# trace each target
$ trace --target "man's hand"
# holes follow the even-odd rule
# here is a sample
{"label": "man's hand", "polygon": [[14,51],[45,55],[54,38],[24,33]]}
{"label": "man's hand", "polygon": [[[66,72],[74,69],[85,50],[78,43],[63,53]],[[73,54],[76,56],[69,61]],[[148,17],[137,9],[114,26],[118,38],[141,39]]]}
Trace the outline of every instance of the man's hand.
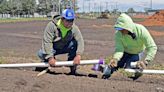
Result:
{"label": "man's hand", "polygon": [[111,59],[109,63],[109,66],[112,68],[117,67],[117,60],[115,59]]}
{"label": "man's hand", "polygon": [[148,62],[146,61],[137,61],[136,69],[137,68],[142,69],[146,69]]}
{"label": "man's hand", "polygon": [[74,61],[73,64],[80,64],[81,56],[82,55],[76,55],[73,61]]}
{"label": "man's hand", "polygon": [[48,60],[49,65],[51,66],[55,66],[56,63],[56,59],[54,57],[50,57]]}

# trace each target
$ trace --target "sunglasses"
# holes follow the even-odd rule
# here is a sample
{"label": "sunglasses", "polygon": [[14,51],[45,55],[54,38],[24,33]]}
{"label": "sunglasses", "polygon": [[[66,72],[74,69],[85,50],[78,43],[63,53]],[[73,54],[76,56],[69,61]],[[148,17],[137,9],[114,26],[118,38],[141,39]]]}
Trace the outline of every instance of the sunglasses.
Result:
{"label": "sunglasses", "polygon": [[64,19],[68,22],[73,22],[75,20],[73,19]]}

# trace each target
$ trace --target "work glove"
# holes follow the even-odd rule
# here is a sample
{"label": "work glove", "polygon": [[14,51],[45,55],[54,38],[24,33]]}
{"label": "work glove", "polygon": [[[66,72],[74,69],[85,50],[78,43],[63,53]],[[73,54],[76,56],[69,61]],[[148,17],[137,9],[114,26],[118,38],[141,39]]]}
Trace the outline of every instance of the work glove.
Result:
{"label": "work glove", "polygon": [[108,65],[112,68],[117,67],[117,59],[112,58],[109,63]]}
{"label": "work glove", "polygon": [[51,66],[55,66],[56,63],[56,59],[54,57],[50,57],[48,60],[49,65]]}
{"label": "work glove", "polygon": [[148,65],[148,61],[144,60],[145,61],[137,61],[136,68],[142,69],[146,69],[147,65]]}

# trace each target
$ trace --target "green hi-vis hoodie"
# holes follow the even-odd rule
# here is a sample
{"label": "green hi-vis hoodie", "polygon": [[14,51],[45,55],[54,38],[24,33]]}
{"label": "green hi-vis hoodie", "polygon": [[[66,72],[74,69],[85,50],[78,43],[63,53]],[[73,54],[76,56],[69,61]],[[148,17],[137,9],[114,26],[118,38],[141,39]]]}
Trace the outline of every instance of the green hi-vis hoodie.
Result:
{"label": "green hi-vis hoodie", "polygon": [[119,61],[122,57],[124,52],[126,52],[130,54],[139,54],[139,53],[144,51],[146,48],[146,52],[147,52],[145,60],[150,60],[151,62],[154,58],[157,51],[157,47],[152,37],[146,28],[142,25],[134,23],[132,19],[127,15],[123,13],[118,17],[118,18],[114,27],[119,27],[127,30],[131,32],[131,33],[135,33],[136,37],[137,38],[133,39],[132,38],[130,35],[126,34],[123,35],[120,31],[116,31],[115,36],[115,52],[113,56],[113,58],[117,59]]}

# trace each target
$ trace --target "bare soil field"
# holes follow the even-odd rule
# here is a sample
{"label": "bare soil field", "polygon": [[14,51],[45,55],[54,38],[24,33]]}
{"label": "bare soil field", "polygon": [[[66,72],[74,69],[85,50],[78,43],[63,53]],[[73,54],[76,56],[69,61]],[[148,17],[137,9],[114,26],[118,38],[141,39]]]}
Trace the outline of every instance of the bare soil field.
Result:
{"label": "bare soil field", "polygon": [[[78,66],[78,72],[82,74],[78,76],[66,75],[69,71],[69,67],[57,67],[52,70],[52,73],[47,73],[41,76],[37,77],[38,72],[34,71],[33,72],[33,68],[15,68],[17,69],[1,68],[0,71],[0,92],[164,92],[164,75],[149,75],[145,74],[136,80],[129,78],[118,72],[113,74],[110,79],[104,80],[106,79],[101,79],[97,77],[97,73],[91,70],[92,65],[86,65],[84,66]],[[43,34],[44,29],[46,25],[50,20],[45,21],[20,22],[16,23],[0,23],[0,63],[25,63],[40,62],[36,54],[39,49],[40,49],[41,45],[41,41]],[[90,19],[76,19],[76,23],[79,27],[81,31],[85,41],[85,50],[82,59],[97,59],[112,55],[114,48],[114,32],[115,32],[113,28],[114,20],[108,19],[96,19],[98,20]],[[152,69],[154,67],[159,69],[164,68],[164,25],[162,26],[147,26],[153,36],[158,47],[158,51],[156,57],[154,61],[148,68]],[[65,60],[67,55],[62,55],[56,58],[60,60]]]}

